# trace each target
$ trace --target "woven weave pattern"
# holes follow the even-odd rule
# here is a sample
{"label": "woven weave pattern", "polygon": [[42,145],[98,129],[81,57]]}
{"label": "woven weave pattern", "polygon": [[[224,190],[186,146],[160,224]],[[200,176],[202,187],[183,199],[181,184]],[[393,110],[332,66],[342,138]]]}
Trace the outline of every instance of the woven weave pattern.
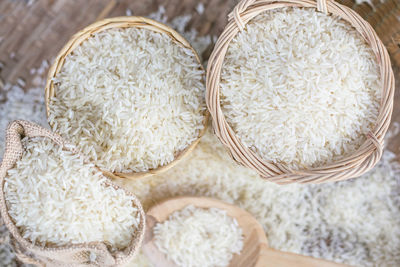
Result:
{"label": "woven weave pattern", "polygon": [[[183,37],[174,30],[167,26],[150,19],[142,17],[118,17],[110,18],[95,22],[74,35],[66,45],[60,51],[54,63],[49,70],[45,91],[45,96],[47,112],[49,116],[49,106],[50,98],[55,95],[53,79],[61,70],[66,58],[72,51],[93,34],[102,31],[112,28],[121,28],[132,27],[148,29],[157,32],[166,34],[174,40],[179,45],[185,48],[191,49],[197,60],[201,66],[201,61],[197,53]],[[176,165],[179,161],[193,150],[203,135],[207,127],[209,114],[206,111],[203,123],[204,126],[202,131],[200,131],[198,138],[187,147],[176,155],[174,160],[168,164],[145,172],[117,173],[112,173],[106,170],[101,170],[105,175],[112,178],[126,178],[131,179],[142,178],[163,172]]]}
{"label": "woven weave pattern", "polygon": [[[333,1],[321,0],[316,1],[310,0],[291,0],[283,1],[261,0],[242,0],[235,8],[229,18],[229,22],[217,42],[208,64],[206,87],[206,101],[213,120],[213,125],[215,132],[224,145],[228,147],[233,158],[238,162],[257,171],[261,176],[270,181],[278,183],[318,183],[348,179],[359,176],[371,169],[379,160],[382,154],[383,140],[389,126],[393,108],[394,86],[394,77],[389,56],[385,47],[371,26],[354,11],[347,7]],[[355,153],[332,164],[317,168],[293,171],[283,164],[274,164],[263,159],[241,142],[227,122],[221,108],[219,86],[222,65],[228,48],[231,41],[247,22],[262,12],[283,7],[309,7],[316,8],[315,12],[331,13],[349,22],[363,37],[376,55],[382,81],[381,93],[382,97],[377,121],[372,131],[368,134],[367,139]]]}

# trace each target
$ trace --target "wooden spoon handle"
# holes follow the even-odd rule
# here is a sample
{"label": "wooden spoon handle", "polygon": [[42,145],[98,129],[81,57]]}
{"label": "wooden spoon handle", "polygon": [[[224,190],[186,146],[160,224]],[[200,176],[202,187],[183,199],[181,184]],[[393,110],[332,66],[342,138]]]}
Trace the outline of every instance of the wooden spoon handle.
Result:
{"label": "wooden spoon handle", "polygon": [[287,252],[284,252],[272,249],[264,245],[260,254],[260,259],[255,267],[273,266],[286,267],[294,267],[292,266],[301,267],[341,267],[349,265],[345,265],[336,263],[324,260]]}

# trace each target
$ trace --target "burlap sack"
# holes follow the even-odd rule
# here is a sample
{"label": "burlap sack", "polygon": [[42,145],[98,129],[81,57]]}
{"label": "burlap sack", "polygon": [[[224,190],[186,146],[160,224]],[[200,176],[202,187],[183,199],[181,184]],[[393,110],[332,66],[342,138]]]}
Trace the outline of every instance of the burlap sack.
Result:
{"label": "burlap sack", "polygon": [[[21,158],[24,149],[21,140],[24,136],[31,137],[43,137],[51,140],[58,145],[77,154],[76,150],[72,150],[65,146],[67,144],[61,136],[37,125],[26,121],[19,120],[13,122],[8,126],[6,136],[6,147],[4,156],[0,168],[0,182],[1,186],[0,195],[0,212],[6,226],[11,234],[11,243],[19,259],[24,262],[41,266],[120,266],[130,261],[134,256],[141,244],[145,229],[145,215],[140,202],[134,197],[133,205],[137,206],[140,216],[140,224],[129,245],[126,249],[112,253],[108,250],[106,244],[101,242],[94,242],[63,246],[49,246],[43,247],[35,245],[28,240],[23,238],[8,213],[4,192],[4,184],[7,171],[14,166],[17,161]],[[120,188],[108,179],[104,186],[112,186],[115,188]],[[126,191],[125,191],[126,194],[133,195]]]}

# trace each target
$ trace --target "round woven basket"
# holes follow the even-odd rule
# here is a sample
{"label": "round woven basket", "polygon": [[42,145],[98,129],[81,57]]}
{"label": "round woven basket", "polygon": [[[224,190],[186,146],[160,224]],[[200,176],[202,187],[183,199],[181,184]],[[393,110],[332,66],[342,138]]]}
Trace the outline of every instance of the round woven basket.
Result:
{"label": "round woven basket", "polygon": [[[197,53],[189,43],[189,42],[173,29],[161,23],[147,18],[134,16],[118,17],[104,19],[96,22],[88,26],[74,35],[61,50],[55,60],[54,64],[50,67],[47,78],[45,89],[45,98],[47,117],[50,114],[49,103],[51,97],[55,96],[55,93],[53,79],[60,71],[65,61],[65,58],[79,45],[94,34],[111,28],[122,28],[133,27],[149,29],[150,30],[161,33],[166,34],[174,40],[174,42],[181,46],[192,50],[202,69],[201,61]],[[175,165],[192,151],[198,143],[201,136],[203,136],[207,128],[209,115],[208,111],[205,111],[205,116],[203,122],[204,128],[199,134],[198,138],[187,147],[175,155],[175,159],[168,164],[145,172],[117,173],[113,173],[106,170],[101,170],[105,175],[112,178],[121,178],[136,179],[158,174],[167,170]]]}
{"label": "round woven basket", "polygon": [[[214,131],[224,145],[228,147],[232,157],[239,163],[255,170],[264,178],[270,181],[282,184],[298,182],[299,183],[318,183],[343,180],[359,176],[371,169],[378,162],[382,155],[384,137],[389,126],[393,108],[394,86],[394,77],[389,56],[385,47],[371,26],[353,10],[332,0],[252,0],[242,0],[234,9],[230,15],[228,24],[219,38],[211,55],[208,64],[206,86],[206,99],[208,108],[213,119]],[[301,7],[316,8],[315,12],[322,12],[338,16],[347,21],[359,32],[371,47],[377,59],[379,66],[382,83],[381,93],[382,97],[377,120],[375,126],[367,136],[366,141],[351,155],[331,164],[322,167],[299,170],[292,170],[282,164],[276,164],[263,159],[253,151],[244,145],[227,122],[221,109],[220,96],[220,75],[225,55],[231,41],[239,31],[243,30],[247,22],[262,12],[284,7]]]}

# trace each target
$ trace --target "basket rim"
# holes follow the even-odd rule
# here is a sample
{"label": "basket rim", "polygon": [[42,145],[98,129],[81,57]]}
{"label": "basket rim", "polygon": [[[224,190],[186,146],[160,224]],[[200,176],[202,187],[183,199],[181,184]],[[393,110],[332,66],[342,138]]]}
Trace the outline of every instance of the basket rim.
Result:
{"label": "basket rim", "polygon": [[[282,184],[293,183],[318,183],[343,180],[359,176],[374,167],[381,157],[384,141],[384,137],[389,127],[393,107],[394,89],[394,77],[389,56],[385,47],[370,24],[353,10],[332,0],[242,0],[229,15],[229,20],[218,40],[210,57],[207,68],[206,87],[206,102],[212,118],[214,131],[223,144],[229,149],[232,158],[239,163],[257,171],[261,177],[273,182]],[[220,85],[222,65],[231,40],[242,30],[246,23],[261,13],[267,11],[284,7],[301,7],[314,8],[319,11],[335,15],[348,22],[357,30],[372,49],[377,59],[382,83],[381,91],[382,97],[379,108],[376,123],[363,144],[350,155],[331,163],[315,168],[292,170],[285,165],[265,160],[241,142],[227,121],[222,111],[220,100]]]}
{"label": "basket rim", "polygon": [[[200,58],[197,52],[185,38],[172,28],[160,22],[141,16],[117,16],[119,17],[106,18],[95,22],[87,26],[73,35],[58,53],[56,58],[49,69],[46,80],[45,91],[45,96],[46,114],[49,125],[52,127],[48,119],[49,118],[50,110],[49,106],[50,98],[55,95],[53,78],[58,74],[64,64],[66,57],[77,47],[91,36],[96,33],[112,28],[127,28],[132,27],[139,28],[143,28],[168,35],[179,46],[193,50],[194,55],[200,66],[201,70],[205,71]],[[177,152],[174,159],[167,164],[147,171],[139,172],[109,172],[111,171],[101,169],[104,175],[110,178],[119,179],[117,178],[136,179],[143,178],[164,172],[176,165],[194,149],[199,142],[201,137],[204,135],[207,129],[210,115],[207,109],[204,110],[203,128],[199,133],[196,139],[184,149]]]}

